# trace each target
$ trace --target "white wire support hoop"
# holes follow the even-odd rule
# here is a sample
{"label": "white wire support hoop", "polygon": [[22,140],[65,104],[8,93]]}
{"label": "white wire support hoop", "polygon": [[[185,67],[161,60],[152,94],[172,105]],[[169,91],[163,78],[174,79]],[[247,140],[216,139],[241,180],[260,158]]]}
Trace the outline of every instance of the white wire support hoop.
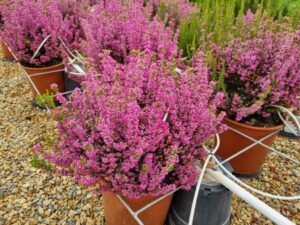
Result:
{"label": "white wire support hoop", "polygon": [[[75,51],[76,55],[75,56],[65,43],[59,36],[58,38],[62,45],[70,56],[72,56],[73,59],[78,61],[83,64],[84,64],[83,57],[77,50]],[[42,48],[45,44],[51,37],[51,35],[48,35],[41,43],[34,53],[31,59],[32,60],[36,57]]]}
{"label": "white wire support hoop", "polygon": [[161,196],[155,200],[148,204],[136,211],[133,210],[120,195],[117,195],[118,198],[121,202],[126,208],[137,222],[140,225],[144,225],[144,223],[140,220],[139,215],[139,214],[156,204],[164,199],[169,196],[173,194],[177,191],[181,189],[181,187],[179,187],[174,190],[162,196]]}
{"label": "white wire support hoop", "polygon": [[[281,131],[280,130],[276,131],[275,131],[258,140],[255,139],[229,126],[228,127],[229,129],[243,137],[253,142],[252,144],[240,150],[240,151],[225,159],[221,162],[223,164],[227,162],[249,150],[256,145],[260,145],[269,150],[275,152],[282,157],[292,161],[293,162],[298,165],[300,165],[300,163],[298,160],[293,158],[286,154],[279,151],[274,148],[267,145],[262,142],[267,139],[273,135]],[[292,112],[286,108],[285,108],[281,106],[273,105],[270,107],[274,107],[279,109],[282,111],[287,113],[295,122],[295,123],[299,129],[299,134],[300,132],[300,124],[298,120]],[[278,112],[279,117],[282,119],[283,123],[288,124],[283,118],[280,112]]]}
{"label": "white wire support hoop", "polygon": [[279,155],[285,158],[290,160],[295,163],[295,164],[300,165],[300,162],[296,159],[293,158],[286,154],[279,151],[274,148],[267,145],[263,143],[263,141],[275,134],[279,132],[279,130],[277,131],[275,131],[258,140],[255,139],[233,128],[229,126],[228,127],[228,128],[238,134],[247,139],[252,141],[254,143],[250,145],[241,150],[233,155],[223,160],[222,163],[223,164],[227,162],[249,150],[256,145],[260,145],[269,150],[275,152]]}
{"label": "white wire support hoop", "polygon": [[36,57],[39,52],[44,45],[51,37],[51,35],[48,35],[41,43],[33,55],[31,59],[32,60]]}
{"label": "white wire support hoop", "polygon": [[218,165],[217,167],[220,167],[222,171],[223,171],[233,180],[238,183],[242,186],[253,192],[262,196],[267,197],[272,199],[281,200],[285,200],[289,201],[294,200],[300,200],[300,196],[282,196],[270,194],[254,188],[245,183],[235,176],[229,171],[224,167],[223,162],[219,161],[217,157],[215,155],[211,156],[213,157]]}
{"label": "white wire support hoop", "polygon": [[[290,129],[295,136],[300,137],[300,123],[296,116],[288,109],[284,107],[277,105],[272,105],[270,106],[278,109],[281,110],[277,112],[279,117],[285,125],[286,126]],[[287,113],[290,118],[292,119],[296,126],[297,131],[296,132],[295,128],[290,125],[283,117],[281,113],[281,112],[286,113]]]}

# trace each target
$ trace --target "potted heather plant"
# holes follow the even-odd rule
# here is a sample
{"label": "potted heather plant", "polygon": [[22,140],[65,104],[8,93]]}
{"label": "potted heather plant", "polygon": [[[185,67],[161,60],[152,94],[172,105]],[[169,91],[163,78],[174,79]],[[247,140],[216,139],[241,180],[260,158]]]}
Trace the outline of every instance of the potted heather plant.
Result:
{"label": "potted heather plant", "polygon": [[154,52],[159,53],[157,57],[168,59],[170,59],[178,55],[177,46],[177,34],[175,34],[171,28],[166,28],[163,23],[155,19],[151,20],[148,10],[144,7],[142,1],[126,1],[113,0],[109,1],[99,2],[86,18],[82,20],[82,25],[86,39],[81,46],[84,54],[89,59],[89,63],[96,67],[98,71],[101,71],[102,63],[99,53],[100,52],[105,49],[109,50],[112,57],[120,63],[126,63],[126,59],[132,50],[142,50],[149,49]]}
{"label": "potted heather plant", "polygon": [[[282,123],[272,105],[278,105],[291,108],[298,108],[300,103],[298,97],[300,93],[300,30],[296,31],[290,30],[288,25],[279,23],[269,20],[265,16],[257,24],[256,16],[249,12],[244,19],[244,23],[243,27],[240,31],[241,36],[228,42],[225,47],[219,47],[212,44],[212,53],[213,57],[216,61],[211,77],[218,80],[218,88],[224,91],[227,100],[223,105],[223,109],[228,114],[224,122],[231,127],[257,140],[269,135],[271,136],[263,141],[264,144],[271,146],[276,136],[276,131],[282,130]],[[268,150],[260,145],[256,145],[247,151],[230,161],[236,173],[247,176],[254,176],[258,174],[267,155]],[[218,154],[224,159],[229,157],[253,143],[253,142],[243,137],[232,130],[228,130],[221,135],[221,144]]]}
{"label": "potted heather plant", "polygon": [[11,60],[15,59],[14,58],[12,54],[4,41],[3,39],[2,41],[2,34],[4,25],[5,17],[9,11],[8,9],[9,7],[9,3],[7,2],[0,2],[0,7],[1,5],[0,12],[0,45],[4,59]]}
{"label": "potted heather plant", "polygon": [[[75,22],[74,16],[68,12],[64,13],[63,4],[61,1],[33,0],[27,0],[25,1],[18,1],[11,4],[12,9],[8,16],[4,25],[3,36],[21,64],[26,72],[30,75],[32,80],[41,94],[45,93],[47,89],[50,90],[50,86],[53,82],[57,84],[60,92],[64,92],[63,73],[64,66],[62,62],[61,51],[61,39],[70,46],[77,45],[80,39],[80,30],[78,26]],[[37,95],[35,89],[31,86],[34,97]],[[38,49],[38,54],[34,54]],[[40,74],[44,74],[33,76],[36,74]]]}
{"label": "potted heather plant", "polygon": [[[103,62],[101,76],[93,71],[89,72],[83,84],[83,91],[77,90],[70,96],[69,101],[63,98],[59,98],[62,104],[61,108],[57,108],[53,115],[57,121],[57,135],[49,150],[41,152],[48,161],[55,165],[62,173],[73,177],[77,181],[102,193],[106,221],[108,225],[120,225],[137,224],[115,195],[120,194],[135,211],[156,199],[180,186],[185,189],[189,189],[197,182],[198,172],[195,161],[204,157],[205,153],[202,146],[206,139],[223,130],[222,122],[223,114],[216,115],[217,106],[222,98],[222,93],[212,99],[212,89],[208,81],[208,68],[202,64],[202,55],[194,58],[196,67],[189,68],[180,75],[175,72],[176,66],[173,61],[169,61],[157,58],[155,53],[148,50],[143,52],[135,51],[128,58],[128,63],[122,64],[115,61],[107,51],[100,54]],[[163,225],[173,196],[169,196],[145,211],[140,215],[140,219],[147,225]]]}

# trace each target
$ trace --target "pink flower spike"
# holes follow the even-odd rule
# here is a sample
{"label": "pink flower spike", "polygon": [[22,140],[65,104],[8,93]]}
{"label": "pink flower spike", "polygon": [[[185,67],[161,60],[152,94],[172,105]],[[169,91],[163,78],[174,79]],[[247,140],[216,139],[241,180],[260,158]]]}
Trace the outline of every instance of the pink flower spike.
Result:
{"label": "pink flower spike", "polygon": [[33,150],[36,154],[40,153],[41,149],[41,145],[39,144],[37,144],[33,146]]}

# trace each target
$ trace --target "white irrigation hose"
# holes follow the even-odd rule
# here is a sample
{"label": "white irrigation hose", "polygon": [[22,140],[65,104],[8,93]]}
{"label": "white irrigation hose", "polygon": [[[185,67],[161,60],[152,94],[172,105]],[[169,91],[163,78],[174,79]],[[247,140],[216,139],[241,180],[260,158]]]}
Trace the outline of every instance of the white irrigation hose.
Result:
{"label": "white irrigation hose", "polygon": [[[210,160],[213,156],[213,155],[218,149],[220,145],[220,138],[218,134],[216,134],[216,138],[217,142],[215,147],[212,152],[213,153],[209,153],[207,157],[201,170],[200,176],[199,176],[194,196],[190,213],[188,225],[193,225],[194,216],[197,202],[198,197],[200,189],[204,175],[205,172],[208,164]],[[203,144],[203,148],[208,152],[209,152],[205,146]]]}
{"label": "white irrigation hose", "polygon": [[219,172],[210,169],[206,172],[210,175],[217,181],[226,187],[237,195],[242,199],[252,206],[268,218],[274,222],[279,225],[295,225],[295,223],[294,223],[269,206],[259,199],[238,185],[230,179],[223,174]]}
{"label": "white irrigation hose", "polygon": [[272,199],[281,200],[300,200],[300,196],[282,196],[270,194],[259,190],[252,187],[243,182],[232,174],[231,172],[227,170],[217,158],[216,156],[212,156],[215,160],[220,168],[232,179],[238,183],[242,186],[262,196],[267,197]]}

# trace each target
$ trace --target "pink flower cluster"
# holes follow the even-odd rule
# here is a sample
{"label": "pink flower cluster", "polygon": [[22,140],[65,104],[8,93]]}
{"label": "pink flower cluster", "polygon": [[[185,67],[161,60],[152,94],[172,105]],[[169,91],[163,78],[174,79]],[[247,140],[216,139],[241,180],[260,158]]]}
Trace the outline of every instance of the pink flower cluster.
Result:
{"label": "pink flower cluster", "polygon": [[174,190],[178,186],[188,189],[195,184],[198,175],[195,164],[195,159],[201,159],[205,155],[202,145],[206,140],[224,129],[221,124],[224,114],[216,114],[217,106],[223,95],[218,93],[216,98],[212,98],[212,91],[208,79],[208,68],[202,64],[202,55],[195,57],[194,62],[195,67],[191,67],[179,74],[175,72],[176,64],[172,61],[157,58],[155,53],[147,50],[127,56],[127,64],[120,64],[111,57],[109,52],[105,51],[100,54],[103,62],[103,67],[100,76],[92,71],[88,74],[87,79],[83,84],[83,91],[77,90],[72,94],[69,101],[61,97],[62,107],[57,108],[54,116],[57,120],[58,138],[54,144],[52,151],[45,153],[46,159],[62,168],[65,174],[73,176],[80,182],[88,186],[95,186],[99,190],[107,189],[134,198],[149,194],[158,195]]}
{"label": "pink flower cluster", "polygon": [[82,24],[86,39],[83,45],[83,50],[94,66],[101,69],[101,59],[100,54],[102,50],[107,49],[111,51],[111,56],[120,63],[124,63],[132,50],[143,50],[148,49],[157,53],[161,58],[170,59],[178,54],[177,39],[177,32],[175,35],[171,28],[167,28],[160,22],[156,20],[150,20],[147,11],[143,5],[143,1],[125,0],[127,1],[113,0],[109,1],[102,1],[97,4],[94,9],[88,14],[86,19],[83,19]]}
{"label": "pink flower cluster", "polygon": [[[62,1],[56,0],[52,1],[42,0],[25,0],[23,1],[16,1],[11,3],[9,13],[7,13],[4,19],[4,23],[2,37],[8,44],[17,57],[23,64],[39,66],[46,65],[54,61],[60,60],[61,56],[61,44],[59,38],[61,38],[70,47],[76,47],[80,41],[81,35],[80,27],[78,24],[77,11],[79,10],[76,2],[70,3],[70,1]],[[34,53],[38,48],[42,42],[49,34],[51,37],[45,44],[35,59],[31,59]]]}
{"label": "pink flower cluster", "polygon": [[228,100],[225,107],[229,115],[239,121],[255,114],[263,116],[266,109],[271,105],[280,105],[290,107],[300,107],[299,97],[300,93],[300,30],[294,32],[281,27],[276,22],[262,21],[255,36],[252,28],[255,22],[255,16],[249,12],[245,18],[245,25],[240,38],[236,38],[229,42],[226,47],[214,48],[215,57],[219,59],[219,66],[220,72],[225,68],[225,80],[224,84]]}
{"label": "pink flower cluster", "polygon": [[15,0],[13,0],[8,2],[9,1],[0,2],[0,39],[2,36],[3,29],[4,27],[5,19],[9,13],[11,9],[10,8],[14,1]]}

